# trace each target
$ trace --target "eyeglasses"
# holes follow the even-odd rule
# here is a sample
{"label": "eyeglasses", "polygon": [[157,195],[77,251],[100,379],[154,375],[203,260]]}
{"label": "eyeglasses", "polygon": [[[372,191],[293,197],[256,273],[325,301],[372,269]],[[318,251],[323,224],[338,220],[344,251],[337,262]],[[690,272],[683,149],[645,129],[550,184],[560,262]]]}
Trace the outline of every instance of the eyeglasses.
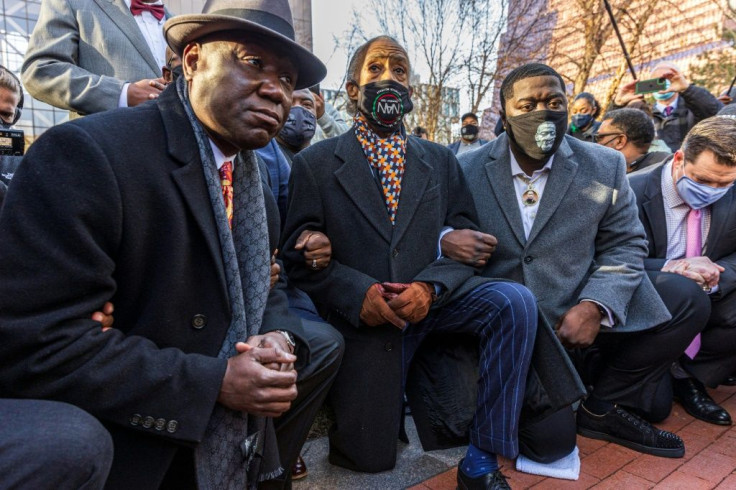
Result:
{"label": "eyeglasses", "polygon": [[[600,144],[604,145],[604,143],[601,143],[600,139],[608,136],[612,136],[616,137],[624,135],[624,133],[598,133],[593,135],[593,141]],[[607,143],[613,140],[614,139],[612,139],[605,143]]]}

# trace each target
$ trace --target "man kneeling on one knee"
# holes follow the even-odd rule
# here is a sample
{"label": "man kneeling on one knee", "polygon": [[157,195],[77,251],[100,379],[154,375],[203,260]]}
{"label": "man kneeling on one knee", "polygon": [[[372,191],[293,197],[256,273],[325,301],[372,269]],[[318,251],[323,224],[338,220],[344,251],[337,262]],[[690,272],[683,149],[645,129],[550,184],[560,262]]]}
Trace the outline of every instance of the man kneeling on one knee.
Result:
{"label": "man kneeling on one knee", "polygon": [[[470,430],[471,443],[457,476],[459,488],[509,488],[497,465],[496,454],[514,458],[518,452],[518,426],[527,373],[537,325],[537,310],[534,298],[526,288],[513,282],[497,282],[477,277],[474,268],[447,258],[438,258],[437,238],[444,227],[477,229],[475,210],[456,160],[448,149],[427,141],[407,137],[401,118],[412,109],[409,60],[405,49],[390,37],[376,37],[359,48],[350,61],[346,90],[356,110],[352,131],[305,149],[294,157],[282,251],[289,276],[296,286],[310,294],[323,315],[343,334],[347,349],[331,395],[337,421],[330,433],[330,462],[355,470],[375,472],[393,468],[396,457],[396,440],[400,430],[404,384],[412,357],[428,332],[468,332],[480,339],[480,373],[477,406]],[[304,267],[304,258],[293,248],[298,236],[307,229],[325,232],[332,242],[332,260],[322,271]]]}

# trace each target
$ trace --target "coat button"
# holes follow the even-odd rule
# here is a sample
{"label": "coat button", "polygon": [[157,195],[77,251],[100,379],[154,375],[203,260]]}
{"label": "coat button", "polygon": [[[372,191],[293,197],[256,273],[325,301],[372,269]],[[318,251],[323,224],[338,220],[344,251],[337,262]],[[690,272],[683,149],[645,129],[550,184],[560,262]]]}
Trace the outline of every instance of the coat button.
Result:
{"label": "coat button", "polygon": [[393,346],[391,342],[387,342],[384,347],[385,349],[385,351],[389,352],[393,350]]}
{"label": "coat button", "polygon": [[532,256],[527,256],[523,259],[526,264],[528,264],[532,262],[534,260]]}
{"label": "coat button", "polygon": [[207,323],[207,317],[201,314],[197,314],[193,316],[192,321],[191,323],[193,328],[197,329],[201,329],[205,327]]}
{"label": "coat button", "polygon": [[146,416],[143,420],[142,426],[147,429],[151,428],[153,426],[155,419],[151,416]]}
{"label": "coat button", "polygon": [[142,416],[139,414],[135,414],[130,417],[129,421],[132,426],[136,426],[140,424],[141,422]]}
{"label": "coat button", "polygon": [[156,419],[154,428],[158,431],[163,431],[166,426],[166,420],[162,418],[157,418],[159,419]]}
{"label": "coat button", "polygon": [[174,420],[170,420],[168,423],[166,428],[167,432],[172,433],[176,432],[176,431],[178,427],[178,421]]}
{"label": "coat button", "polygon": [[398,256],[399,252],[398,249],[394,249],[392,252],[392,255],[394,258]]}

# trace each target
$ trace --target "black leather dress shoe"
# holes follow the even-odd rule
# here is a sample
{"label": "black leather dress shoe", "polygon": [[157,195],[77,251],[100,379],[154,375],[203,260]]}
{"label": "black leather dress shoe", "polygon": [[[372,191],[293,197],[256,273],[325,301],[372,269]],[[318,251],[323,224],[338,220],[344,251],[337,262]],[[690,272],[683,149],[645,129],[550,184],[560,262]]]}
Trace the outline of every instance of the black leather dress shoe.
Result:
{"label": "black leather dress shoe", "polygon": [[457,489],[462,490],[511,490],[511,488],[508,484],[505,477],[500,470],[485,474],[476,478],[470,478],[463,473],[461,468],[464,460],[463,458],[458,464],[457,473]]}
{"label": "black leather dress shoe", "polygon": [[728,412],[720,406],[710,397],[702,383],[694,378],[673,379],[673,389],[674,399],[678,401],[689,414],[698,419],[706,422],[718,425],[732,425],[732,420]]}
{"label": "black leather dress shoe", "polygon": [[587,410],[582,403],[577,412],[577,432],[586,437],[609,441],[643,453],[664,457],[675,458],[683,457],[685,452],[684,444],[681,438],[675,434],[656,428],[644,419],[617,406],[603,415],[596,415]]}

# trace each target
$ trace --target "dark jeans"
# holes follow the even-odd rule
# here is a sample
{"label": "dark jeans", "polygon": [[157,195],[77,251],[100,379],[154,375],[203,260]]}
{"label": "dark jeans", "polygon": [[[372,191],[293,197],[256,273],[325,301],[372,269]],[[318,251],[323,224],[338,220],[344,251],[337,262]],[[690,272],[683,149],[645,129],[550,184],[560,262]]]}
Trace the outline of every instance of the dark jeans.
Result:
{"label": "dark jeans", "polygon": [[77,407],[59,402],[34,400],[0,399],[0,489],[103,489],[113,458],[113,444],[110,435],[97,419]]}

